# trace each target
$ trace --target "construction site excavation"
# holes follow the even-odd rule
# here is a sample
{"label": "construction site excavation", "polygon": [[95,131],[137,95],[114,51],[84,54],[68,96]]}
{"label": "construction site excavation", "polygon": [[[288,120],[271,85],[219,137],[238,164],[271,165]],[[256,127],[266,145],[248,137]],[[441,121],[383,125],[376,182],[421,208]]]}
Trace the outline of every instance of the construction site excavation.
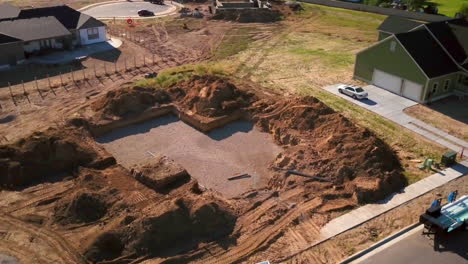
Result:
{"label": "construction site excavation", "polygon": [[[318,240],[320,228],[333,218],[358,205],[379,200],[406,185],[399,160],[391,149],[371,132],[354,124],[313,97],[281,96],[254,83],[211,75],[194,75],[162,89],[151,85],[127,84],[98,97],[69,117],[63,125],[53,127],[0,147],[0,159],[2,220],[9,228],[1,231],[14,246],[2,246],[7,255],[21,256],[20,262],[97,263],[237,263],[257,261],[267,257],[274,260],[287,256],[296,249]],[[285,246],[300,233],[304,243],[293,248]],[[20,242],[29,237],[28,243]]]}

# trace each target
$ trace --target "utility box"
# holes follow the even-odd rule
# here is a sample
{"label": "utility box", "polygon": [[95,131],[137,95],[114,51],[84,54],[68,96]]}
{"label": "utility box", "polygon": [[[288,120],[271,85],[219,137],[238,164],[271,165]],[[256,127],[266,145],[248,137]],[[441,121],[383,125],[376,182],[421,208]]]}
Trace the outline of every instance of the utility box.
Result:
{"label": "utility box", "polygon": [[449,151],[444,154],[441,159],[441,163],[445,166],[448,167],[454,164],[455,164],[456,160],[457,153],[453,151]]}

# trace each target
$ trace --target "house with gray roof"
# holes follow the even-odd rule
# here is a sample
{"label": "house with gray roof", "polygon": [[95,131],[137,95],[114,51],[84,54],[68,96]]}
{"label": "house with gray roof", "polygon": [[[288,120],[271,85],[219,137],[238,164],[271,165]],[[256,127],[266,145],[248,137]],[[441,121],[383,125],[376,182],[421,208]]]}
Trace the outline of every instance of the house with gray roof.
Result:
{"label": "house with gray roof", "polygon": [[0,4],[0,69],[8,68],[22,62],[29,57],[53,50],[70,49],[80,46],[92,44],[107,41],[107,32],[106,25],[102,22],[88,15],[82,13],[67,6],[57,6],[22,10],[7,4]]}
{"label": "house with gray roof", "polygon": [[431,102],[454,94],[462,96],[468,95],[468,22],[464,19],[453,19],[451,20],[422,24],[404,32],[397,32],[392,34],[357,54],[356,59],[354,73],[355,78],[375,85],[391,92],[421,103]]}

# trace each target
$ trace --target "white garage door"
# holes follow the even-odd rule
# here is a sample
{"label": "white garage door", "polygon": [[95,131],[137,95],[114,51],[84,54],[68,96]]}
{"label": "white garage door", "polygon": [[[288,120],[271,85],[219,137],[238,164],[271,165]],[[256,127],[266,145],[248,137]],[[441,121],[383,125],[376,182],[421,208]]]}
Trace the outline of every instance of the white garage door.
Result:
{"label": "white garage door", "polygon": [[421,96],[423,88],[423,87],[421,84],[410,81],[405,79],[403,85],[403,96],[418,102],[420,101]]}
{"label": "white garage door", "polygon": [[400,94],[401,92],[402,79],[396,76],[386,73],[382,71],[378,70],[375,69],[373,75],[373,84],[397,94]]}

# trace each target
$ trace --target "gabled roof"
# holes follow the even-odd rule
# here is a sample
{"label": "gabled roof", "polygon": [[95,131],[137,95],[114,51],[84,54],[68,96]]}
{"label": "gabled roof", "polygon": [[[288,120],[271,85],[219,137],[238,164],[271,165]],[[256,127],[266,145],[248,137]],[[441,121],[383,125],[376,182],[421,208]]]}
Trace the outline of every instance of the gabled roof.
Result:
{"label": "gabled roof", "polygon": [[21,40],[26,41],[44,39],[65,36],[72,34],[54,17],[40,17],[42,18],[20,19],[12,20],[8,20],[0,22],[0,33],[2,33]]}
{"label": "gabled roof", "polygon": [[427,28],[440,43],[455,61],[464,68],[468,70],[466,63],[468,60],[468,22],[464,19],[456,19],[448,21],[433,23],[427,25]]}
{"label": "gabled roof", "polygon": [[379,31],[381,31],[394,34],[400,33],[407,32],[425,23],[416,21],[404,18],[395,16],[388,16],[382,23],[378,28]]}
{"label": "gabled roof", "polygon": [[76,10],[65,5],[57,6],[40,8],[30,9],[21,10],[18,18],[22,19],[29,18],[34,18],[50,16],[54,17],[68,29],[76,29],[85,28],[84,25],[88,23],[92,23],[96,26],[104,26],[105,24],[99,21],[92,17],[82,13]]}
{"label": "gabled roof", "polygon": [[4,34],[0,33],[0,45],[3,44],[12,43],[21,41],[21,40]]}
{"label": "gabled roof", "polygon": [[455,72],[459,70],[457,66],[432,36],[426,28],[422,28],[422,29],[409,32],[396,34],[395,36],[409,53],[410,55],[430,79],[432,78]]}
{"label": "gabled roof", "polygon": [[16,18],[20,12],[20,9],[7,3],[0,3],[0,19],[5,19]]}

